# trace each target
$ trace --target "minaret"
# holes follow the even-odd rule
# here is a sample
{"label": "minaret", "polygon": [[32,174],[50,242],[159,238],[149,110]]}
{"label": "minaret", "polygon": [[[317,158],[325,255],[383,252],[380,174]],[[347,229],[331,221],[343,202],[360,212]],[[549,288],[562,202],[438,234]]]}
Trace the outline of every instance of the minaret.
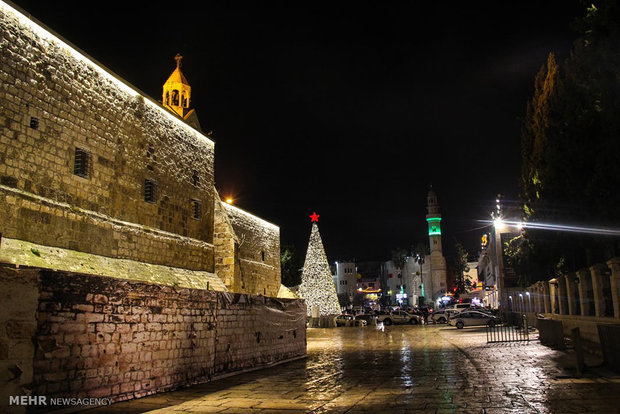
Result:
{"label": "minaret", "polygon": [[[437,299],[447,293],[447,267],[445,259],[442,252],[441,227],[441,217],[437,195],[432,188],[428,191],[427,200],[427,213],[426,218],[428,225],[428,229],[430,248],[430,255],[426,256],[425,264],[428,268],[424,275],[424,281],[425,293],[427,300],[435,302]],[[438,304],[434,303],[435,307]]]}
{"label": "minaret", "polygon": [[426,221],[428,222],[430,249],[431,254],[436,251],[442,254],[441,229],[441,216],[436,193],[431,188],[428,193],[427,198],[427,205],[428,213],[426,216]]}
{"label": "minaret", "polygon": [[163,92],[162,101],[164,106],[173,111],[183,118],[189,111],[189,106],[191,94],[191,88],[187,80],[180,69],[182,57],[179,53],[174,58],[176,61],[176,67],[163,86]]}
{"label": "minaret", "polygon": [[195,110],[189,108],[191,93],[191,86],[181,71],[181,61],[183,57],[179,53],[174,58],[176,62],[176,67],[163,86],[162,102],[163,106],[180,116],[190,125],[200,131],[201,129]]}

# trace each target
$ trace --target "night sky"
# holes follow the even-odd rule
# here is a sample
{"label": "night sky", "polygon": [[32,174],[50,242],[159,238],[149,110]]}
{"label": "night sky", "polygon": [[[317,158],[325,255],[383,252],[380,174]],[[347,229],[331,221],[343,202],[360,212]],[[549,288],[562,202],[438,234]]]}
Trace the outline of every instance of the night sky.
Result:
{"label": "night sky", "polygon": [[481,219],[488,219],[498,192],[505,194],[506,200],[517,200],[520,165],[520,122],[533,89],[533,78],[551,50],[563,61],[576,37],[570,25],[585,9],[578,1],[452,2],[382,2],[368,7],[362,2],[173,2],[131,1],[79,2],[19,0],[15,3],[149,96],[161,100],[161,87],[173,69],[176,52],[184,56],[182,69],[192,87],[192,102],[204,131],[213,130],[216,143],[216,185],[222,197],[233,196],[238,206],[281,226],[281,244],[295,244],[303,258],[310,233],[309,213],[320,213],[320,228],[328,259],[387,260],[395,247],[409,248],[418,241],[426,241],[426,196],[430,183],[438,194],[442,210],[444,251],[450,252],[457,239],[473,254],[478,250]]}

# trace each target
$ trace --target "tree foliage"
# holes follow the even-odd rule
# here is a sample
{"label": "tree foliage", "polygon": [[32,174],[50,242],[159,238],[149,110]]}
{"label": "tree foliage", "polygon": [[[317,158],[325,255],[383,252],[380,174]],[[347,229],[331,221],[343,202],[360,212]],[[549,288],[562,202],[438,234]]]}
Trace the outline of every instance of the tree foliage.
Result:
{"label": "tree foliage", "polygon": [[403,249],[399,248],[392,250],[392,261],[394,265],[396,268],[401,270],[403,269],[406,262],[407,255],[407,251]]}
{"label": "tree foliage", "polygon": [[292,245],[283,245],[281,249],[281,272],[282,284],[288,287],[296,286],[301,283],[301,272],[302,266],[301,259],[297,253],[295,247]]}
{"label": "tree foliage", "polygon": [[[580,35],[568,59],[559,66],[552,53],[535,78],[534,93],[528,104],[522,131],[522,159],[521,192],[525,220],[531,222],[598,227],[617,225],[620,217],[620,164],[620,75],[620,5],[613,1],[600,1],[588,8],[586,16],[575,24]],[[617,253],[617,239],[562,231],[535,230],[527,229],[523,240],[514,240],[510,254],[513,266],[534,274],[534,279],[543,279],[555,274],[568,272],[604,260]]]}
{"label": "tree foliage", "polygon": [[351,306],[352,302],[351,297],[349,293],[340,293],[336,296],[338,296],[338,300],[341,307],[342,308],[347,308]]}
{"label": "tree foliage", "polygon": [[457,242],[455,244],[455,254],[452,261],[452,266],[456,274],[456,289],[455,293],[460,294],[471,291],[473,282],[470,277],[466,274],[470,269],[468,265],[468,254],[464,247],[461,243]]}

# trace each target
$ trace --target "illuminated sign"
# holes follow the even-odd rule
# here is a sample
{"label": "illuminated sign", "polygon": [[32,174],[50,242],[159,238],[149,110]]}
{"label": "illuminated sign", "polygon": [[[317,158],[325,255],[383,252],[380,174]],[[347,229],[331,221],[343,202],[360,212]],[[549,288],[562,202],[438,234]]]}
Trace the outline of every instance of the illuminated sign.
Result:
{"label": "illuminated sign", "polygon": [[488,245],[488,238],[487,234],[484,234],[481,239],[481,246],[483,247],[487,247]]}

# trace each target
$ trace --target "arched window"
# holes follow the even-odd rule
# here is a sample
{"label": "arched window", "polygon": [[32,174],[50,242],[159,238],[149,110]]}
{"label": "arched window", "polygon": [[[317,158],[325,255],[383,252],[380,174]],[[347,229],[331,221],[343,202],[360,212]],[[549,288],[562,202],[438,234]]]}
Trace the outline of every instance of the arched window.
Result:
{"label": "arched window", "polygon": [[169,91],[166,91],[166,93],[165,104],[168,105],[170,104],[170,95]]}
{"label": "arched window", "polygon": [[173,90],[172,93],[172,106],[179,106],[179,94],[178,90]]}
{"label": "arched window", "polygon": [[188,106],[187,103],[187,98],[185,94],[186,93],[182,93],[181,102],[181,106],[185,108]]}

